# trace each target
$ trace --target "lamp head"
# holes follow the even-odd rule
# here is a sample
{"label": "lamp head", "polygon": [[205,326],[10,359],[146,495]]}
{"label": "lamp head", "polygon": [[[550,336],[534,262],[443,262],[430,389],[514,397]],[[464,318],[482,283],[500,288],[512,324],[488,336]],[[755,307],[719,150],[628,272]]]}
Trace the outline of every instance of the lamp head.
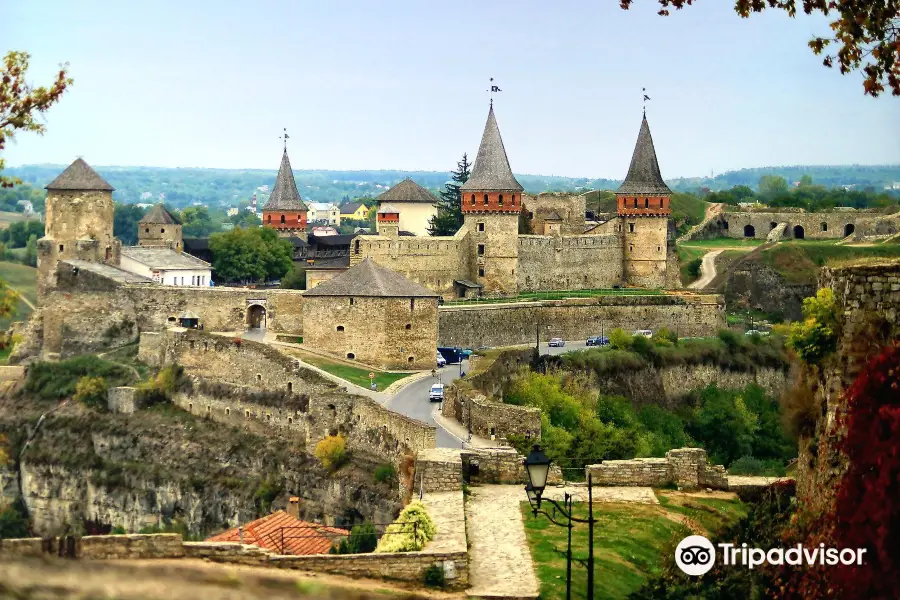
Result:
{"label": "lamp head", "polygon": [[546,485],[551,461],[544,453],[538,444],[535,444],[529,454],[523,462],[530,484],[538,500],[539,500]]}

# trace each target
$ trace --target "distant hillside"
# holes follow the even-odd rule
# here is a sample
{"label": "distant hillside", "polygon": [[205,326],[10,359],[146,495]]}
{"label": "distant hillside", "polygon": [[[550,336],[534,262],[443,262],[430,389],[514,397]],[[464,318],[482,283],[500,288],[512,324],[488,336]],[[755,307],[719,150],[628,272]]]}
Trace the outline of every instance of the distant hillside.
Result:
{"label": "distant hillside", "polygon": [[[259,187],[273,185],[276,170],[247,170],[100,166],[96,170],[115,187],[114,198],[121,203],[155,202],[163,198],[171,206],[180,208],[196,202],[212,206],[231,206],[248,200]],[[809,174],[817,184],[829,186],[854,185],[860,187],[872,186],[879,190],[900,180],[900,165],[890,166],[801,166],[771,167],[727,172],[712,178],[682,178],[669,180],[668,184],[676,191],[693,191],[705,186],[713,190],[729,189],[735,185],[756,186],[762,174],[780,175],[792,182],[799,180],[802,175]],[[314,201],[340,202],[361,197],[375,197],[407,176],[433,191],[439,190],[449,178],[449,174],[441,172],[385,170],[377,171],[312,171],[296,170],[295,175],[303,199]],[[530,194],[547,191],[574,192],[595,189],[615,189],[621,180],[580,178],[519,174],[515,175]],[[6,169],[5,173],[18,177],[40,189],[64,170],[65,165],[28,165]],[[268,193],[262,190],[257,193],[261,202]]]}

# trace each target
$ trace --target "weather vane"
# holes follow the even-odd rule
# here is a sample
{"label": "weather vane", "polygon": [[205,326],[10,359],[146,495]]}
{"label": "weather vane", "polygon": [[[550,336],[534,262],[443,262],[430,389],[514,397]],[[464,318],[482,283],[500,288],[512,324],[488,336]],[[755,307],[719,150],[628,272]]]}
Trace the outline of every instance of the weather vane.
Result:
{"label": "weather vane", "polygon": [[283,129],[284,132],[282,136],[279,136],[279,139],[282,139],[284,142],[284,150],[286,151],[287,140],[289,139],[289,136],[287,132],[286,128]]}
{"label": "weather vane", "polygon": [[490,80],[491,83],[489,91],[491,95],[490,98],[490,102],[492,108],[493,98],[493,93],[502,91],[498,86],[493,83],[495,78],[491,77]]}
{"label": "weather vane", "polygon": [[643,108],[644,116],[646,116],[646,101],[652,100],[651,99],[646,93],[646,88],[642,88],[643,98],[643,103],[644,101]]}

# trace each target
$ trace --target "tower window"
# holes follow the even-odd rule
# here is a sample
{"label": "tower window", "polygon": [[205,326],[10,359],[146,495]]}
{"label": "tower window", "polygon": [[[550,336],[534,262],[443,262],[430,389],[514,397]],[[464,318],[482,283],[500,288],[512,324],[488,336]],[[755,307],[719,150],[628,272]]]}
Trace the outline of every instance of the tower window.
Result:
{"label": "tower window", "polygon": [[485,252],[485,244],[478,244],[477,249],[477,253],[479,256],[483,256]]}
{"label": "tower window", "polygon": [[345,330],[344,326],[340,325],[339,324],[336,328],[336,331],[339,332],[344,332]]}
{"label": "tower window", "polygon": [[635,224],[633,223],[629,223],[629,232],[633,233],[635,229]]}
{"label": "tower window", "polygon": [[503,205],[503,196],[501,193],[498,198],[498,205],[501,206]]}
{"label": "tower window", "polygon": [[59,252],[63,252],[64,250],[64,246],[65,245],[61,244],[59,246]]}
{"label": "tower window", "polygon": [[415,300],[416,299],[412,298],[410,300],[410,309],[412,312],[415,308]]}
{"label": "tower window", "polygon": [[483,197],[483,203],[486,207],[488,205],[489,201],[488,194],[484,194]]}
{"label": "tower window", "polygon": [[298,214],[297,219],[299,223],[302,220],[301,215]]}
{"label": "tower window", "polygon": [[645,198],[645,208],[649,208],[649,198]]}
{"label": "tower window", "polygon": [[629,247],[629,251],[633,251],[633,245],[630,245]]}
{"label": "tower window", "polygon": [[164,234],[165,233],[165,229],[163,228],[161,228],[161,234]]}
{"label": "tower window", "polygon": [[354,303],[354,299],[352,297],[350,298],[349,299],[349,305],[351,305],[351,307]]}
{"label": "tower window", "polygon": [[285,215],[282,214],[280,217],[280,222],[281,224],[285,224]]}
{"label": "tower window", "polygon": [[474,205],[476,204],[476,199],[475,194],[472,194],[471,197],[471,204]]}
{"label": "tower window", "polygon": [[149,233],[149,228],[145,228],[145,233]]}
{"label": "tower window", "polygon": [[271,223],[272,218],[271,215],[267,215],[267,222],[270,223]]}
{"label": "tower window", "polygon": [[515,205],[516,203],[516,197],[514,193],[512,196],[512,204]]}
{"label": "tower window", "polygon": [[638,199],[636,198],[634,198],[633,201],[633,207],[636,208],[637,208],[638,203]]}
{"label": "tower window", "polygon": [[479,232],[484,232],[485,230],[485,224],[484,222],[480,222],[477,224],[477,228]]}
{"label": "tower window", "polygon": [[485,272],[484,268],[480,268],[479,267],[478,272],[479,277],[484,277]]}
{"label": "tower window", "polygon": [[412,324],[408,323],[405,325],[405,329],[407,330],[411,330],[411,325]]}

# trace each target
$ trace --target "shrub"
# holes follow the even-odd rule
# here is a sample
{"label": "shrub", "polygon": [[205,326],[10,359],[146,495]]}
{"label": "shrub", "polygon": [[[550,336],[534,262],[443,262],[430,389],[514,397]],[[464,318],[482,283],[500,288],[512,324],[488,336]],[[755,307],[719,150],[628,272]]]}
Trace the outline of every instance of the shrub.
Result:
{"label": "shrub", "polygon": [[654,332],[652,339],[654,343],[660,346],[675,346],[678,342],[678,335],[673,331],[666,327],[664,327]]}
{"label": "shrub", "polygon": [[655,356],[655,349],[654,344],[650,339],[640,335],[636,335],[632,337],[631,346],[632,351],[647,358],[653,359]]}
{"label": "shrub", "polygon": [[76,384],[76,389],[74,399],[92,408],[105,408],[106,404],[107,390],[106,381],[100,377],[92,377],[86,376],[80,378]]}
{"label": "shrub", "polygon": [[833,292],[829,287],[818,290],[816,296],[804,299],[802,309],[804,318],[802,322],[792,323],[788,337],[788,345],[796,352],[800,359],[809,364],[816,364],[836,349],[839,332],[838,307]]}
{"label": "shrub", "polygon": [[110,535],[125,535],[128,533],[127,532],[124,527],[120,526],[116,526],[111,529]]}
{"label": "shrub", "polygon": [[330,472],[336,472],[349,458],[346,448],[346,443],[344,437],[339,434],[334,436],[327,436],[317,443],[314,453],[323,468]]}
{"label": "shrub", "polygon": [[154,376],[145,381],[141,382],[137,384],[137,394],[143,404],[148,406],[159,403],[168,402],[176,390],[183,375],[183,368],[176,364],[172,364],[163,368]]}
{"label": "shrub", "polygon": [[283,483],[280,479],[273,476],[268,476],[265,478],[260,479],[254,492],[254,501],[257,511],[257,515],[265,515],[271,513],[271,505],[274,500],[284,489]]}
{"label": "shrub", "polygon": [[630,350],[632,346],[633,336],[629,334],[620,328],[616,328],[609,334],[610,345],[613,349],[626,350]]}
{"label": "shrub", "polygon": [[84,355],[54,363],[48,362],[39,362],[30,366],[24,389],[29,394],[44,400],[59,400],[73,396],[76,392],[77,381],[83,377],[95,377],[104,378],[109,388],[130,383],[133,378],[129,370],[122,366],[112,362],[104,360],[92,355]]}
{"label": "shrub", "polygon": [[433,538],[437,530],[423,503],[414,500],[401,512],[396,521],[387,527],[375,550],[376,553],[405,552],[422,550],[428,541]]}
{"label": "shrub", "polygon": [[27,515],[27,511],[22,500],[18,498],[7,506],[0,505],[0,540],[4,539],[29,537],[30,533]]}
{"label": "shrub", "polygon": [[386,463],[378,466],[374,472],[374,478],[377,483],[390,483],[396,481],[397,472],[393,464]]}
{"label": "shrub", "polygon": [[367,521],[363,523],[352,527],[350,534],[347,539],[341,540],[339,545],[332,548],[330,553],[335,554],[351,554],[370,553],[374,551],[378,542],[377,533],[374,525]]}
{"label": "shrub", "polygon": [[728,475],[753,476],[761,476],[765,475],[772,476],[783,476],[785,472],[784,466],[780,461],[774,460],[765,461],[749,456],[743,456],[732,463],[728,470]]}
{"label": "shrub", "polygon": [[424,570],[424,582],[426,586],[433,587],[443,587],[445,582],[444,569],[438,565],[431,565]]}
{"label": "shrub", "polygon": [[740,334],[728,329],[723,329],[718,332],[717,336],[725,345],[728,350],[733,352],[739,349],[743,346],[743,340]]}
{"label": "shrub", "polygon": [[691,260],[687,265],[687,272],[689,276],[695,279],[700,277],[701,272],[702,258],[698,257]]}

